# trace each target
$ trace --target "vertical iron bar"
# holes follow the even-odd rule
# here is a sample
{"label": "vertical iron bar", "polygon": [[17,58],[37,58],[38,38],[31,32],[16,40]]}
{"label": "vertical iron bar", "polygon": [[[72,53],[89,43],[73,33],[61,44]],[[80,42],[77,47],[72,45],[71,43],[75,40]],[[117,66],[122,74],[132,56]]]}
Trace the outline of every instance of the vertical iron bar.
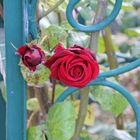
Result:
{"label": "vertical iron bar", "polygon": [[9,0],[4,0],[4,10],[5,24],[6,52],[6,74],[7,94],[7,105],[6,130],[6,140],[26,140],[26,85],[21,75],[19,66],[18,65],[19,61],[19,57],[15,54],[16,51],[11,45],[12,42],[16,47],[18,47],[24,44],[27,37],[24,35],[27,35],[28,31],[26,27],[28,23],[27,24],[28,20],[23,18],[26,18],[27,10],[26,8],[27,4],[26,0],[13,0],[15,1]]}

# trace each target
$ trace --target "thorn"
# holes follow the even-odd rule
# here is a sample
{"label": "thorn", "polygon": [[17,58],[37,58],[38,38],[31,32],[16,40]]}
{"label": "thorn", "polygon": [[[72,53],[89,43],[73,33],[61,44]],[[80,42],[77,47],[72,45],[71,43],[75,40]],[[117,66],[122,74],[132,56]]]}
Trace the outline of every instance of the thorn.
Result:
{"label": "thorn", "polygon": [[11,42],[12,47],[17,51],[17,49],[15,45]]}

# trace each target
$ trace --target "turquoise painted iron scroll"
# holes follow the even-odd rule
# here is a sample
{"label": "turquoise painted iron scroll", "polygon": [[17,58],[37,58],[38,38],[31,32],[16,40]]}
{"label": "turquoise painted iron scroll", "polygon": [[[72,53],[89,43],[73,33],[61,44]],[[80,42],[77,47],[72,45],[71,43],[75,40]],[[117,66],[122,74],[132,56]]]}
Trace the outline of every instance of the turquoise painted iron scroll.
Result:
{"label": "turquoise painted iron scroll", "polygon": [[[132,70],[140,66],[140,58],[127,65],[117,69],[111,70],[107,72],[100,73],[98,77],[94,80],[90,82],[87,86],[106,86],[111,88],[117,91],[125,97],[128,101],[132,107],[135,113],[137,125],[137,129],[136,138],[138,140],[140,140],[140,107],[134,98],[129,92],[129,91],[122,86],[118,84],[106,80],[107,78],[119,75]],[[122,5],[122,0],[116,0],[115,6],[111,14],[105,19],[101,22],[94,25],[88,26],[82,25],[76,22],[73,17],[72,12],[75,6],[81,0],[70,0],[70,1],[67,8],[67,18],[69,22],[72,26],[78,30],[85,32],[95,32],[103,29],[111,23],[117,16],[118,15]],[[79,90],[80,89],[71,87],[64,91],[58,98],[56,102],[60,102],[65,100],[68,96],[75,93],[75,91]]]}
{"label": "turquoise painted iron scroll", "polygon": [[75,8],[76,4],[77,4],[81,1],[79,0],[70,0],[68,5],[66,13],[68,21],[72,26],[80,31],[87,32],[95,32],[103,29],[109,25],[111,23],[112,23],[119,13],[120,10],[122,5],[122,0],[116,0],[114,8],[111,14],[101,22],[98,23],[94,25],[87,26],[80,24],[76,22],[73,16],[73,9]]}

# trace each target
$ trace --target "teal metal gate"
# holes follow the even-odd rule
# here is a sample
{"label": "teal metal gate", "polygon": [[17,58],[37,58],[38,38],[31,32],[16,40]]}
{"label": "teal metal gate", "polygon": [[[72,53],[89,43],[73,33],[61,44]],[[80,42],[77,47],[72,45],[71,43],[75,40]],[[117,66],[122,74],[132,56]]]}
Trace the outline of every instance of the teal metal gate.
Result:
{"label": "teal metal gate", "polygon": [[[13,0],[15,1],[4,0],[5,20],[6,45],[6,71],[7,79],[6,77],[7,85],[7,96],[8,100],[7,105],[7,115],[6,120],[7,118],[6,126],[7,131],[6,132],[7,140],[26,140],[26,84],[21,76],[20,71],[18,65],[19,60],[15,53],[14,49],[11,46],[11,42],[17,46],[21,45],[28,41],[28,36],[30,32],[33,38],[37,38],[37,29],[35,19],[35,13],[37,0],[30,0],[30,2],[27,0]],[[97,85],[106,86],[114,89],[124,96],[129,102],[134,110],[136,118],[137,124],[137,137],[136,135],[137,140],[140,140],[140,107],[131,94],[125,88],[120,85],[114,83],[107,80],[107,78],[119,75],[132,70],[140,66],[140,59],[138,59],[131,63],[126,66],[119,68],[106,72],[100,74],[97,79],[89,83],[88,86],[92,86]],[[80,0],[70,0],[67,10],[67,17],[70,24],[75,28],[81,31],[87,32],[91,32],[96,31],[103,29],[115,19],[119,12],[122,4],[122,0],[117,0],[113,11],[109,17],[108,17],[102,22],[92,26],[85,26],[78,23],[73,19],[72,15],[72,11],[74,7]],[[79,89],[75,88],[68,88],[57,100],[57,102],[63,101],[70,95],[74,93],[74,92]]]}
{"label": "teal metal gate", "polygon": [[28,34],[28,31],[26,31],[28,25],[28,20],[26,17],[27,12],[27,8],[26,1],[24,0],[13,0],[15,1],[4,0],[4,7],[5,27],[5,35],[6,55],[6,69],[7,99],[7,103],[6,132],[6,139],[9,140],[26,140],[26,85],[20,73],[20,70],[18,66],[19,61],[17,56],[15,54],[15,50],[11,47],[11,43],[16,44],[14,45],[19,46],[25,43],[26,39],[26,35]]}

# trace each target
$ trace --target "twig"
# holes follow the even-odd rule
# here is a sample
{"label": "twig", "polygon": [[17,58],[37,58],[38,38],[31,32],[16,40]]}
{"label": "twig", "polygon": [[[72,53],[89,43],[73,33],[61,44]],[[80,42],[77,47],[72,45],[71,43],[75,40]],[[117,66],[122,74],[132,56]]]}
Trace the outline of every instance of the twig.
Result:
{"label": "twig", "polygon": [[39,18],[39,20],[44,17],[46,16],[53,11],[59,7],[64,1],[65,0],[61,0],[57,2],[54,6],[49,9],[50,10],[44,11],[44,12]]}
{"label": "twig", "polygon": [[[112,39],[111,36],[111,32],[109,27],[107,27],[104,32],[103,36],[105,45],[106,52],[108,57],[108,61],[109,63],[110,69],[113,69],[118,67],[117,59],[116,58],[115,51],[113,45]],[[118,129],[123,129],[124,127],[124,116],[122,112],[116,119],[116,125]],[[117,77],[116,78],[117,80]]]}
{"label": "twig", "polygon": [[53,105],[54,104],[55,94],[56,80],[53,79],[53,83],[52,94],[51,105]]}
{"label": "twig", "polygon": [[41,88],[35,87],[34,88],[35,97],[38,99],[40,107],[42,113],[45,114],[46,112],[46,110],[42,101],[41,93],[42,95],[41,90]]}
{"label": "twig", "polygon": [[36,111],[32,113],[28,120],[27,124],[27,128],[31,127],[32,123],[32,121],[34,118],[34,116],[35,118],[37,114],[38,116],[38,111]]}
{"label": "twig", "polygon": [[[104,14],[107,8],[107,0],[99,0],[98,3],[96,14],[94,20],[94,22],[92,23],[96,24],[100,22],[104,17]],[[98,42],[100,30],[99,32],[95,32],[91,33],[90,45],[91,43],[90,47],[92,50],[92,51],[96,53],[98,49]]]}
{"label": "twig", "polygon": [[85,88],[80,90],[80,108],[77,121],[76,124],[75,132],[74,135],[71,140],[77,140],[79,136],[81,131],[84,124],[85,119],[87,112],[88,104],[89,92],[89,88],[87,87]]}
{"label": "twig", "polygon": [[110,69],[111,69],[117,68],[118,64],[117,66],[117,59],[115,54],[115,50],[114,49],[112,40],[111,35],[110,29],[108,26],[104,31],[103,36],[105,47],[106,53],[108,57],[108,60]]}
{"label": "twig", "polygon": [[16,46],[11,42],[11,46],[16,50],[17,50]]}

